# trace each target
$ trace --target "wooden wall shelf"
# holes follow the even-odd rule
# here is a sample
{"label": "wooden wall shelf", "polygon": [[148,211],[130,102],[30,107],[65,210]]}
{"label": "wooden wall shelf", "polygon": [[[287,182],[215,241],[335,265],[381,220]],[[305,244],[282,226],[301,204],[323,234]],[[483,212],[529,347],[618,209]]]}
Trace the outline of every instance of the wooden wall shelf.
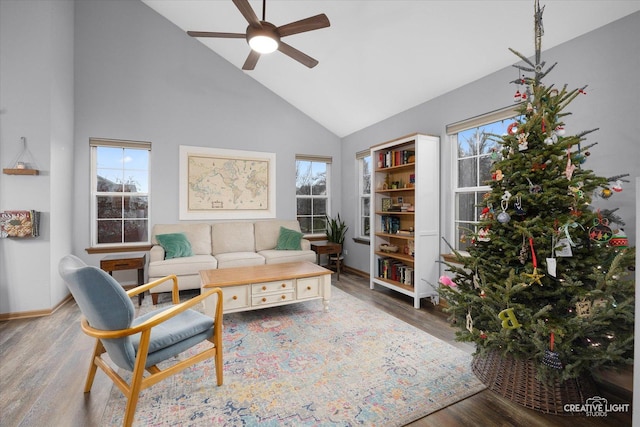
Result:
{"label": "wooden wall shelf", "polygon": [[4,168],[3,171],[4,174],[13,175],[38,175],[39,171],[35,169],[16,169]]}

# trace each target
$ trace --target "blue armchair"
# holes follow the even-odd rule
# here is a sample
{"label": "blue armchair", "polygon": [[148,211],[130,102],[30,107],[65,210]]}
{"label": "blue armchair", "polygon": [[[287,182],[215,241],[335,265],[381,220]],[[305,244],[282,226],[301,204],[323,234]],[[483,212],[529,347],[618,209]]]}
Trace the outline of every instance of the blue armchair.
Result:
{"label": "blue armchair", "polygon": [[[108,375],[128,399],[123,424],[130,427],[134,418],[139,392],[184,369],[211,357],[215,358],[217,386],[223,384],[222,339],[222,291],[218,288],[210,290],[183,303],[179,303],[177,276],[171,275],[127,291],[107,273],[96,267],[87,265],[77,257],[69,254],[59,262],[59,273],[66,283],[84,317],[81,321],[82,332],[97,339],[91,364],[87,377],[84,392],[90,392],[98,366]],[[137,318],[133,317],[136,310],[130,298],[169,280],[173,280],[173,305],[152,311]],[[156,365],[181,353],[206,339],[214,345],[190,357],[161,370]],[[190,308],[209,297],[218,299],[214,319]],[[101,356],[105,351],[116,366],[132,372],[131,383],[127,383]]]}

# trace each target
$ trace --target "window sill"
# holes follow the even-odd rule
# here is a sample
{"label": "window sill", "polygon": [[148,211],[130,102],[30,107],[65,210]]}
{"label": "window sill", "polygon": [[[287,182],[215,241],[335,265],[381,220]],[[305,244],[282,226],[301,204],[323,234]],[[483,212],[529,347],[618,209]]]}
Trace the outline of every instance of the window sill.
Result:
{"label": "window sill", "polygon": [[355,243],[362,244],[369,246],[370,246],[370,240],[368,239],[357,237],[356,237],[352,239]]}
{"label": "window sill", "polygon": [[119,246],[99,247],[95,247],[85,248],[85,251],[89,254],[114,253],[128,252],[132,252],[149,251],[153,245],[149,244],[140,244],[142,245],[130,246]]}

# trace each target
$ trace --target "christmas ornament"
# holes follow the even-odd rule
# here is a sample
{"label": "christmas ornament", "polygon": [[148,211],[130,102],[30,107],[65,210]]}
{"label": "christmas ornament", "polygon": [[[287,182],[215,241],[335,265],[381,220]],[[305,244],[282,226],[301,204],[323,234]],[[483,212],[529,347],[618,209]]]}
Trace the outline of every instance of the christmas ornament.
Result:
{"label": "christmas ornament", "polygon": [[518,147],[519,151],[523,151],[528,149],[528,143],[527,139],[529,135],[528,131],[527,133],[522,133],[518,134],[517,138],[518,142]]}
{"label": "christmas ornament", "polygon": [[448,276],[444,275],[439,278],[439,282],[444,286],[452,287],[456,287],[458,285],[450,279]]}
{"label": "christmas ornament", "polygon": [[516,215],[521,216],[522,216],[526,215],[526,211],[523,209],[522,205],[522,201],[521,196],[518,195],[516,198],[516,202],[515,200],[514,205]]}
{"label": "christmas ornament", "polygon": [[565,171],[565,175],[568,180],[571,180],[573,173],[576,168],[576,166],[572,164],[571,157],[571,153],[569,149],[567,151],[567,163]]}
{"label": "christmas ornament", "polygon": [[550,137],[548,137],[544,139],[545,144],[550,145],[554,144],[554,142],[552,138]]}
{"label": "christmas ornament", "polygon": [[542,187],[539,185],[538,184],[534,185],[528,177],[527,180],[529,184],[529,192],[532,194],[538,194],[542,192]]}
{"label": "christmas ornament", "polygon": [[469,311],[466,316],[466,326],[467,330],[471,333],[473,332],[473,320],[471,314],[471,312]]}
{"label": "christmas ornament", "polygon": [[490,231],[488,227],[486,228],[481,228],[478,232],[478,241],[485,242],[489,242],[490,240],[490,235],[489,237]]}
{"label": "christmas ornament", "polygon": [[562,126],[557,126],[555,130],[555,135],[560,136],[564,136],[565,134],[565,128]]}
{"label": "christmas ornament", "polygon": [[541,287],[543,285],[540,280],[545,274],[539,274],[537,270],[537,259],[535,254],[533,242],[533,238],[531,236],[529,239],[529,243],[531,251],[532,260],[533,266],[533,271],[531,274],[527,273],[523,273],[524,277],[528,277],[532,280],[527,285],[531,285],[534,283],[538,283]]}
{"label": "christmas ornament", "polygon": [[526,243],[526,239],[524,235],[523,236],[523,241],[521,249],[519,255],[519,259],[520,263],[524,265],[525,264],[528,257],[528,253]]}
{"label": "christmas ornament", "polygon": [[518,131],[518,127],[519,123],[518,122],[514,122],[510,124],[507,129],[508,134],[512,135],[516,135]]}
{"label": "christmas ornament", "polygon": [[602,198],[607,199],[611,197],[613,193],[609,188],[603,188],[600,194]]}
{"label": "christmas ornament", "polygon": [[496,149],[495,147],[491,149],[491,154],[490,156],[492,161],[494,161],[494,162],[499,160],[500,156],[498,152],[497,147]]}
{"label": "christmas ornament", "polygon": [[504,177],[502,170],[496,170],[492,175],[492,179],[497,181],[501,181]]}
{"label": "christmas ornament", "polygon": [[615,247],[623,248],[628,246],[628,239],[626,233],[621,229],[617,230],[616,230],[611,238],[608,243],[610,246]]}
{"label": "christmas ornament", "polygon": [[521,100],[522,95],[519,90],[518,88],[516,92],[514,95],[514,102],[520,102]]}
{"label": "christmas ornament", "polygon": [[562,364],[557,353],[553,351],[554,347],[554,334],[555,333],[551,332],[550,337],[550,349],[546,350],[543,358],[542,363],[547,366],[554,369],[562,369]]}
{"label": "christmas ornament", "polygon": [[504,329],[514,329],[518,328],[522,326],[518,321],[513,311],[513,308],[508,308],[501,311],[498,316],[500,320],[502,320],[501,324]]}
{"label": "christmas ornament", "polygon": [[605,217],[604,219],[599,217],[599,218],[594,219],[594,226],[589,229],[589,235],[590,239],[598,243],[606,243],[612,238],[613,234],[612,230],[608,227],[609,221]]}
{"label": "christmas ornament", "polygon": [[480,217],[481,220],[492,220],[494,216],[494,211],[492,206],[489,202],[488,204],[482,211]]}
{"label": "christmas ornament", "polygon": [[506,189],[503,195],[502,194],[501,200],[504,201],[508,202],[512,196],[512,194],[507,190]]}
{"label": "christmas ornament", "polygon": [[622,182],[621,180],[617,180],[615,185],[612,186],[613,191],[617,192],[621,192],[622,190]]}
{"label": "christmas ornament", "polygon": [[502,212],[498,214],[497,219],[499,222],[505,224],[509,222],[511,218],[509,214],[505,211],[508,207],[508,201],[507,201],[503,199],[501,203]]}
{"label": "christmas ornament", "polygon": [[576,314],[577,316],[582,318],[590,316],[591,306],[591,302],[586,300],[587,299],[582,299],[582,300],[576,303]]}

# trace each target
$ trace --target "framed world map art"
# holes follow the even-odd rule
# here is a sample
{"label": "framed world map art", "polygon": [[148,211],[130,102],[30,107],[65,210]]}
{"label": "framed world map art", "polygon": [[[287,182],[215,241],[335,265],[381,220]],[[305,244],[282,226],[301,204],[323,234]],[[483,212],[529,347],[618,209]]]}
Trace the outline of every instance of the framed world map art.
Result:
{"label": "framed world map art", "polygon": [[180,146],[180,201],[179,219],[184,220],[225,219],[255,219],[276,217],[275,188],[275,168],[276,158],[275,153],[271,153],[189,146]]}

